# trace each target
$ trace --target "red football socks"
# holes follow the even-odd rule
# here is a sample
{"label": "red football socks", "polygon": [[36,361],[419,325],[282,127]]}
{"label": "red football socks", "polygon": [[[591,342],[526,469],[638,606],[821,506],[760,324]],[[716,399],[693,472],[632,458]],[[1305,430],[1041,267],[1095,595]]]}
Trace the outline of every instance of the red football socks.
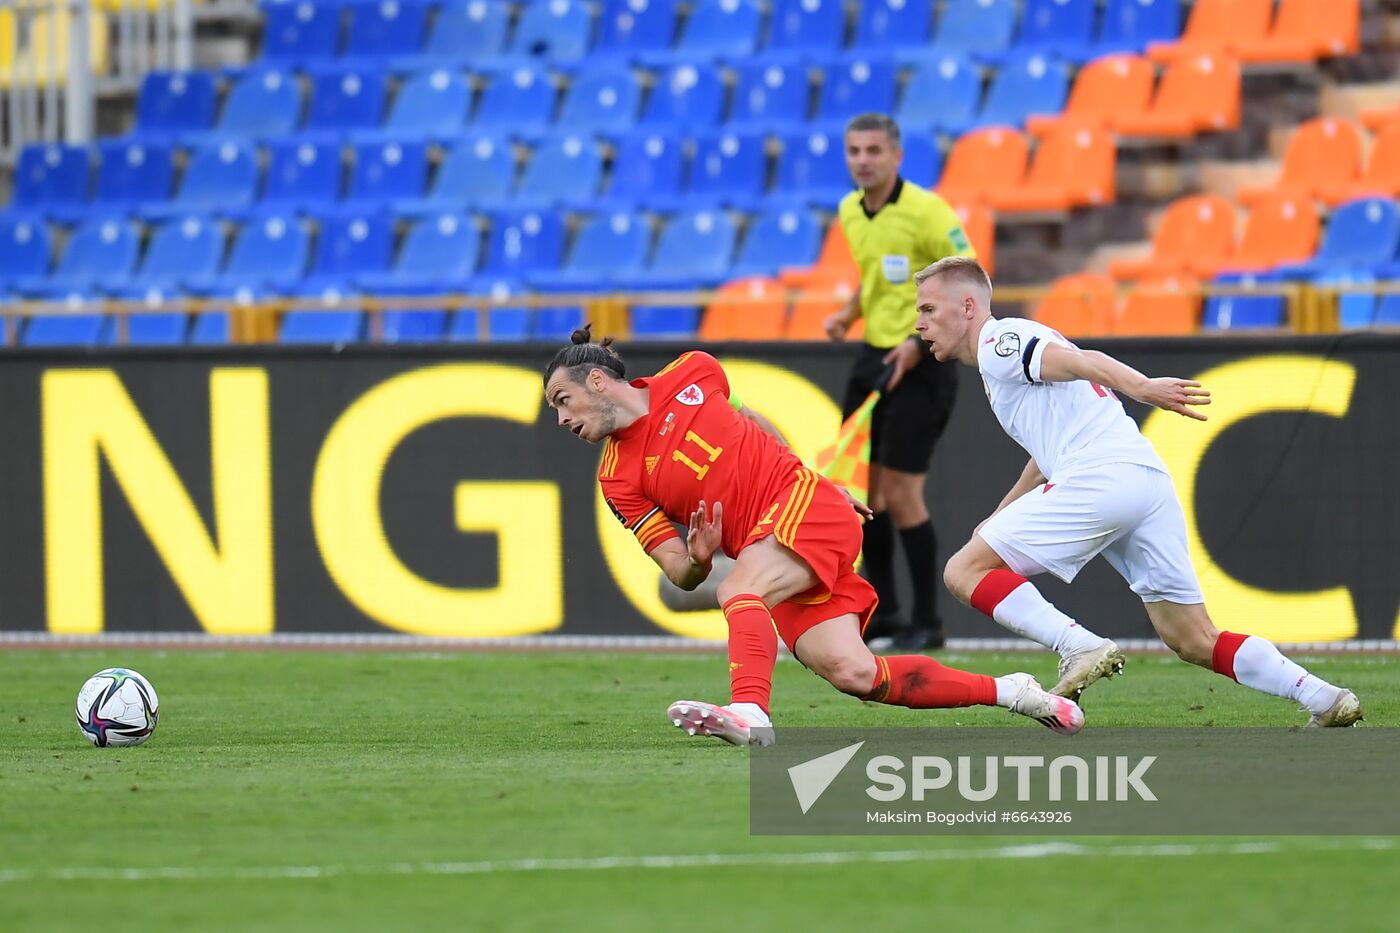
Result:
{"label": "red football socks", "polygon": [[740,594],[731,598],[722,606],[729,628],[728,648],[731,683],[731,702],[755,703],[767,713],[769,708],[773,670],[777,654],[777,637],[768,607],[761,599],[751,594]]}
{"label": "red football socks", "polygon": [[949,708],[982,705],[994,706],[997,702],[997,690],[994,678],[947,667],[923,655],[875,657],[877,670],[872,690],[862,699],[916,709]]}

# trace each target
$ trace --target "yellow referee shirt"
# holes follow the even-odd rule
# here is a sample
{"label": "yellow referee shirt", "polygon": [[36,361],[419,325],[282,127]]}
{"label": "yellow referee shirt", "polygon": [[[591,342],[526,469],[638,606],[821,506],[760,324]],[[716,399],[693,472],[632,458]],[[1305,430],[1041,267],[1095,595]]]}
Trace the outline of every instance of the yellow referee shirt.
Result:
{"label": "yellow referee shirt", "polygon": [[865,322],[865,341],[876,348],[892,348],[912,334],[917,314],[914,274],[933,262],[951,255],[975,256],[957,212],[940,196],[900,177],[888,202],[872,215],[865,210],[860,189],[848,194],[839,205],[839,218],[861,275],[860,305]]}

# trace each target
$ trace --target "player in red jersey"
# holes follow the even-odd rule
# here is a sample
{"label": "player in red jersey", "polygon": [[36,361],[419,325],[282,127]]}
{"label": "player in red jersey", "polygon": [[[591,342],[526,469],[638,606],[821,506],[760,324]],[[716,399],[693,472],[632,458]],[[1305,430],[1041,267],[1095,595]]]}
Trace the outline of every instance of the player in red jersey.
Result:
{"label": "player in red jersey", "polygon": [[[738,745],[771,743],[773,735],[768,711],[778,634],[802,663],[842,692],[867,700],[916,709],[999,704],[1067,735],[1080,730],[1084,714],[1073,701],[1046,693],[1030,675],[1021,673],[995,678],[948,668],[923,655],[874,657],[860,636],[877,603],[873,588],[853,570],[862,540],[859,517],[843,490],[809,470],[777,437],[771,425],[736,398],[718,361],[701,351],[684,354],[653,376],[627,381],[623,360],[605,342],[593,343],[587,328],[574,332],[572,345],[558,352],[545,370],[545,396],[562,426],[590,443],[605,443],[598,478],[609,507],[674,584],[691,590],[707,577],[714,553],[721,549],[736,561],[717,593],[729,627],[731,703],[723,707],[699,701],[676,701],[667,711],[673,723],[693,735],[714,735]],[[684,539],[672,523],[689,523]]]}

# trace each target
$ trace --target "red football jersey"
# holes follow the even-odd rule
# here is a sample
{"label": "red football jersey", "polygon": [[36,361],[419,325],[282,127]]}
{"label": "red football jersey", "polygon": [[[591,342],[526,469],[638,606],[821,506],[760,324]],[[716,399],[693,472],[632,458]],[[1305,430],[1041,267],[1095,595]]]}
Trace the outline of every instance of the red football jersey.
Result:
{"label": "red football jersey", "polygon": [[686,353],[653,376],[632,381],[631,385],[650,389],[648,414],[611,436],[604,446],[598,479],[609,506],[622,523],[634,532],[646,552],[678,534],[671,522],[688,523],[699,502],[722,503],[722,548],[733,557],[751,536],[765,526],[771,532],[774,516],[760,514],[766,508],[771,511],[778,494],[792,485],[803,465],[791,450],[731,406],[729,381],[717,360],[702,351]]}

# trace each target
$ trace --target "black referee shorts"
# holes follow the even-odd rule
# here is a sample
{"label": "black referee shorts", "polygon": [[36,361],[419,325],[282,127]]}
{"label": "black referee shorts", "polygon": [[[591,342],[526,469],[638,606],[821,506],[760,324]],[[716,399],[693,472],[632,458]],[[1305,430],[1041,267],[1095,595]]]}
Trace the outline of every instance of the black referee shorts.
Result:
{"label": "black referee shorts", "polygon": [[[956,397],[957,381],[955,362],[940,363],[930,354],[925,353],[916,367],[906,374],[894,391],[886,393],[874,409],[871,439],[872,462],[906,473],[919,474],[927,472],[935,446],[947,424]],[[885,369],[883,358],[889,350],[862,344],[848,381],[843,408],[843,420],[858,409],[876,387]]]}

